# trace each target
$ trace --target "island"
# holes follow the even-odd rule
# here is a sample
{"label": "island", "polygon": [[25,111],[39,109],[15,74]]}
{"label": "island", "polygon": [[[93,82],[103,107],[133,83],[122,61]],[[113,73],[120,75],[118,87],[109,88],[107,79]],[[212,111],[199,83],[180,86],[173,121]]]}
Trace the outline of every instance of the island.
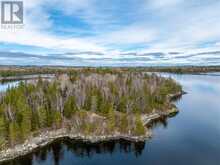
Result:
{"label": "island", "polygon": [[[173,101],[184,93],[180,84],[170,78],[161,77],[156,74],[143,71],[121,69],[79,68],[81,69],[71,69],[58,71],[54,72],[48,71],[44,74],[55,74],[49,79],[44,79],[40,76],[30,81],[22,81],[15,87],[8,88],[6,92],[1,93],[0,100],[0,162],[18,157],[26,154],[38,148],[46,145],[60,138],[81,139],[81,140],[93,142],[118,139],[124,139],[134,141],[143,141],[151,137],[152,133],[150,128],[146,126],[155,119],[177,113],[179,111],[173,103]],[[12,74],[7,75],[12,77]]]}

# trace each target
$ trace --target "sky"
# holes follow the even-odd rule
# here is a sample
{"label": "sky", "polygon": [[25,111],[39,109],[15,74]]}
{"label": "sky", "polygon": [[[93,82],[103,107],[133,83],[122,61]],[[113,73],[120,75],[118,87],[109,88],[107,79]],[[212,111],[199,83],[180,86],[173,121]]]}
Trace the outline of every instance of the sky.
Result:
{"label": "sky", "polygon": [[0,65],[52,65],[75,66],[162,66],[185,65],[220,65],[220,0],[23,0],[24,8],[24,23],[23,28],[2,28],[0,25]]}

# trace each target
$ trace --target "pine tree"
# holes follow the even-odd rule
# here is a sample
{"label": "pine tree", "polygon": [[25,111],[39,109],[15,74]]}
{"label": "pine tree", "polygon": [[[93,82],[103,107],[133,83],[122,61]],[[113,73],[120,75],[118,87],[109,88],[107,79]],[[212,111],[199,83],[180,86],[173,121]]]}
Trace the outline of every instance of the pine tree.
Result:
{"label": "pine tree", "polygon": [[61,126],[62,121],[61,114],[58,112],[54,112],[54,123],[56,128],[60,128]]}
{"label": "pine tree", "polygon": [[19,134],[20,130],[18,125],[16,124],[18,123],[12,122],[9,124],[9,138],[11,146],[12,146],[17,143],[21,141]]}
{"label": "pine tree", "polygon": [[47,127],[47,113],[45,108],[41,107],[40,107],[38,111],[39,121],[40,128],[44,128]]}
{"label": "pine tree", "polygon": [[77,110],[78,109],[76,104],[75,99],[73,96],[70,96],[66,102],[64,106],[64,113],[63,111],[64,115],[63,113],[64,117],[65,117],[69,119],[72,117],[72,116]]}
{"label": "pine tree", "polygon": [[7,129],[6,122],[3,116],[0,115],[0,149],[4,148],[6,144],[7,136]]}
{"label": "pine tree", "polygon": [[23,140],[24,140],[30,135],[31,131],[31,110],[29,109],[25,109],[22,113],[22,120],[21,124],[20,128],[21,126],[22,136]]}
{"label": "pine tree", "polygon": [[135,128],[135,134],[138,135],[144,135],[145,133],[145,128],[141,120],[140,114],[137,113],[136,115]]}
{"label": "pine tree", "polygon": [[92,96],[91,99],[91,106],[90,110],[93,112],[96,112],[97,110],[97,97],[96,96]]}
{"label": "pine tree", "polygon": [[113,105],[111,105],[108,112],[108,129],[112,132],[114,130],[115,126],[115,115],[113,107]]}
{"label": "pine tree", "polygon": [[118,111],[121,112],[125,113],[126,111],[127,98],[125,96],[121,96],[120,101],[119,99],[119,104],[117,108]]}
{"label": "pine tree", "polygon": [[24,140],[25,139],[30,135],[31,131],[31,121],[32,115],[31,110],[27,104],[25,99],[23,98],[25,97],[19,97],[16,101],[17,115],[18,113],[17,118],[17,120],[16,121],[18,125],[19,125],[21,130],[20,134],[22,139]]}
{"label": "pine tree", "polygon": [[122,133],[126,133],[128,128],[128,122],[127,115],[126,114],[122,114],[120,124],[120,130]]}

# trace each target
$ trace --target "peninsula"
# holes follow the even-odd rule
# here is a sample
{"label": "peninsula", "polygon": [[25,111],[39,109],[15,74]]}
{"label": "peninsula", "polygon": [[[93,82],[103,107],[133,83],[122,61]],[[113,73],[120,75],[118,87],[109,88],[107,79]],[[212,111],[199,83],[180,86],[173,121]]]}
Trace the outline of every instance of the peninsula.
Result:
{"label": "peninsula", "polygon": [[36,78],[28,82],[21,80],[18,86],[9,88],[6,92],[2,93],[0,99],[0,161],[11,159],[28,153],[39,147],[46,145],[57,139],[67,137],[73,139],[79,139],[94,142],[105,140],[120,139],[125,139],[135,141],[142,141],[151,136],[151,129],[145,126],[151,121],[160,117],[169,115],[178,111],[174,104],[172,103],[172,99],[183,94],[182,87],[171,78],[164,78],[156,75],[134,70],[112,69],[83,69],[70,70],[66,73],[57,73],[50,79]]}

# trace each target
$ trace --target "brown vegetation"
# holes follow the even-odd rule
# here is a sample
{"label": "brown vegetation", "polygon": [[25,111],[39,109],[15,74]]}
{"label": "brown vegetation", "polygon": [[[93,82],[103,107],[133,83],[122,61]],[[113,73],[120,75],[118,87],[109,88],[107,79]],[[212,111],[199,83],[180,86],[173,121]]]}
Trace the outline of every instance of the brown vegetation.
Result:
{"label": "brown vegetation", "polygon": [[28,84],[22,82],[16,87],[8,89],[0,101],[0,148],[3,148],[24,142],[29,137],[35,135],[39,132],[46,129],[58,129],[63,127],[71,129],[77,133],[81,133],[87,135],[109,135],[117,133],[131,135],[145,135],[145,130],[140,115],[151,113],[156,110],[159,111],[166,111],[171,105],[168,96],[182,91],[181,86],[171,79],[159,77],[155,75],[149,75],[143,72],[134,72],[118,70],[108,70],[81,69],[83,70],[71,71],[66,74],[59,74],[53,81],[44,81],[40,78],[36,81]]}

